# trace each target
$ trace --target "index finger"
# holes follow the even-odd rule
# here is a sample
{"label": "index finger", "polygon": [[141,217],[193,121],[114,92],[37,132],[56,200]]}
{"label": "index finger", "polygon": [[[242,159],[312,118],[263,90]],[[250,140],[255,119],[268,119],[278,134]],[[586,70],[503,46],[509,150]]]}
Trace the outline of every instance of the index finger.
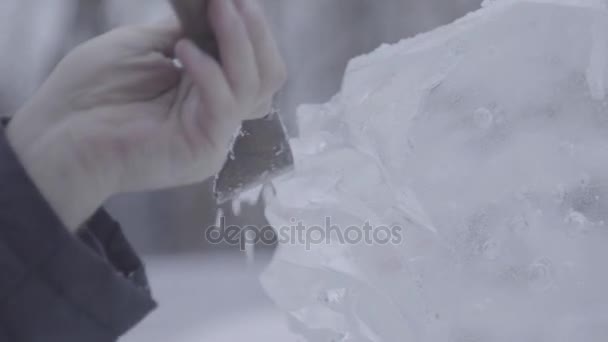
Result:
{"label": "index finger", "polygon": [[177,19],[173,17],[157,23],[128,26],[116,30],[115,34],[120,36],[122,40],[132,48],[141,52],[159,52],[169,57],[173,56],[175,44],[183,37],[183,31]]}

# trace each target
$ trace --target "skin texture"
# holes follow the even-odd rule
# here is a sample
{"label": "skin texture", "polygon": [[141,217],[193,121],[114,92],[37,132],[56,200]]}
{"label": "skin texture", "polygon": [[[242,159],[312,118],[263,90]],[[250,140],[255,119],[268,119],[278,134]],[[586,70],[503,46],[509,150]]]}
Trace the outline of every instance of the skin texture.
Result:
{"label": "skin texture", "polygon": [[[218,41],[221,64],[197,48],[189,40],[183,39],[179,24],[168,22],[153,26],[120,28],[88,42],[74,50],[63,60],[37,93],[15,116],[7,129],[8,139],[28,173],[41,192],[68,228],[75,229],[111,196],[117,193],[152,190],[190,184],[202,181],[217,173],[225,161],[232,137],[238,130],[243,120],[263,117],[268,112],[272,97],[286,79],[285,66],[257,0],[211,0],[209,10],[209,19]],[[172,57],[180,60],[183,70],[174,65]]]}

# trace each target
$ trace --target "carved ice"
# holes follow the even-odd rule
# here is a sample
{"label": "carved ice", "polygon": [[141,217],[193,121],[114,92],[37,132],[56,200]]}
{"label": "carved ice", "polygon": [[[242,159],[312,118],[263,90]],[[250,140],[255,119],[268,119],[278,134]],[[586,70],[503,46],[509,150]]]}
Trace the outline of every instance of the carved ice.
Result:
{"label": "carved ice", "polygon": [[297,161],[296,174],[276,184],[276,197],[267,210],[268,219],[278,228],[300,221],[306,226],[322,225],[327,216],[341,229],[354,225],[402,225],[404,242],[394,245],[322,243],[307,247],[293,239],[284,242],[261,282],[289,317],[291,328],[311,341],[607,341],[608,329],[608,107],[606,100],[608,15],[603,1],[503,1],[486,2],[486,7],[450,25],[391,46],[384,46],[351,62],[340,93],[328,104],[300,108],[301,138],[293,140]]}

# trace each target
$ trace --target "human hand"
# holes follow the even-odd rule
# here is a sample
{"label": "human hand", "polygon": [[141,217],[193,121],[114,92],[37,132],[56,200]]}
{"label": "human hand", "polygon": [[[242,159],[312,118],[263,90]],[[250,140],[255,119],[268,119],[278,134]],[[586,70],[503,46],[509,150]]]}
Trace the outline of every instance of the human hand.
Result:
{"label": "human hand", "polygon": [[[268,113],[272,97],[285,81],[285,67],[257,0],[210,0],[208,16],[217,39],[221,58],[221,64],[195,47],[192,42],[182,39],[178,25],[167,24],[154,26],[121,28],[90,41],[74,50],[63,60],[37,93],[15,116],[7,129],[7,137],[29,175],[61,219],[71,229],[77,228],[108,198],[116,193],[151,190],[190,184],[202,181],[218,172],[225,161],[231,140],[244,120],[259,118]],[[172,59],[175,55],[183,64],[185,73],[175,66]]]}

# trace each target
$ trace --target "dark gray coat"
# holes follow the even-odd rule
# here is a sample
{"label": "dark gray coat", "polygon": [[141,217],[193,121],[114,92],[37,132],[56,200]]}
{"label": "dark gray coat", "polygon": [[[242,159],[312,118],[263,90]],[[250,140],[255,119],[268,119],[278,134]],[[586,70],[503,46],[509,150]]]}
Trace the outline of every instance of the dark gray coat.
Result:
{"label": "dark gray coat", "polygon": [[95,214],[77,236],[69,233],[42,197],[23,169],[6,140],[4,130],[0,126],[0,342],[107,342],[116,340],[141,320],[156,306],[151,298],[142,264],[124,237],[118,224],[103,210]]}

